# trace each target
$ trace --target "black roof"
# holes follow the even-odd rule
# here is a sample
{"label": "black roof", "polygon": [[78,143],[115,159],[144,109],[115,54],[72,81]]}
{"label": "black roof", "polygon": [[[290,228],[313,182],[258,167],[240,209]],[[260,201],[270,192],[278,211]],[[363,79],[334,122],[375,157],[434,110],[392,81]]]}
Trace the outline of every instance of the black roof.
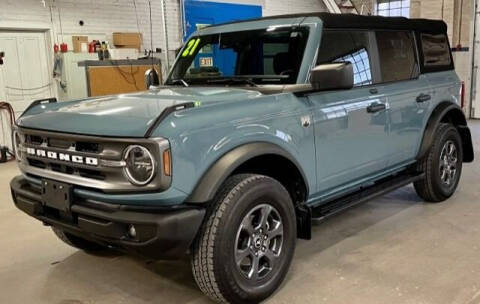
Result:
{"label": "black roof", "polygon": [[289,18],[318,17],[323,20],[325,28],[337,28],[368,29],[408,30],[438,34],[447,33],[447,25],[443,20],[420,19],[411,19],[403,17],[395,17],[369,16],[353,14],[336,14],[320,12],[316,13],[309,13],[285,15],[271,16],[255,19],[245,20],[240,22]]}

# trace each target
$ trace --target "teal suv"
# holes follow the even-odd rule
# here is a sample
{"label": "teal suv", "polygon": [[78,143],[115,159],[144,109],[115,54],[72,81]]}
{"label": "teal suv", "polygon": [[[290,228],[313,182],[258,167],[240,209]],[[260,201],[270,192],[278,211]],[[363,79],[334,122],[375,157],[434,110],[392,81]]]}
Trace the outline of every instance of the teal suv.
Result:
{"label": "teal suv", "polygon": [[312,224],[371,198],[411,183],[420,197],[427,202],[442,202],[453,195],[460,180],[463,162],[473,162],[474,156],[470,132],[461,106],[463,102],[462,84],[455,72],[445,23],[440,21],[318,13],[312,14],[279,16],[207,27],[193,34],[180,51],[164,85],[151,87],[145,92],[56,103],[55,99],[35,101],[20,117],[13,133],[18,164],[22,174],[11,181],[13,200],[19,209],[49,226],[60,239],[73,246],[88,251],[113,248],[155,259],[177,258],[189,252],[194,276],[201,290],[215,301],[227,303],[257,303],[269,297],[282,283],[293,257],[297,238],[310,239]]}

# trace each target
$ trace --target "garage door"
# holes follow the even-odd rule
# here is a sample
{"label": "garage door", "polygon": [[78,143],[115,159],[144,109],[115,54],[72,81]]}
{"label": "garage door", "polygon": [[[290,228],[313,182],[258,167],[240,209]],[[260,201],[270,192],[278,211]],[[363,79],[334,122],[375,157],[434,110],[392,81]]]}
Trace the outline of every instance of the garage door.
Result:
{"label": "garage door", "polygon": [[480,65],[480,7],[476,7],[476,17],[476,36],[474,39],[474,48],[475,52],[474,57],[473,85],[472,92],[472,116],[475,118],[480,119],[480,73],[479,69]]}

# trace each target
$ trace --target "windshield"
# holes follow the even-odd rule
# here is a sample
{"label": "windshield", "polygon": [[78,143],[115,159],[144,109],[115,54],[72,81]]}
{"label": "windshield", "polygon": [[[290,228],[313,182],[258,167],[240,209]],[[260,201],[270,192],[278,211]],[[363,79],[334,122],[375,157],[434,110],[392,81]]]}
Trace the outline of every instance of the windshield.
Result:
{"label": "windshield", "polygon": [[224,33],[192,37],[181,51],[167,83],[172,85],[199,84],[242,84],[246,85],[269,84],[295,84],[301,64],[308,36],[308,28],[286,29],[266,29]]}

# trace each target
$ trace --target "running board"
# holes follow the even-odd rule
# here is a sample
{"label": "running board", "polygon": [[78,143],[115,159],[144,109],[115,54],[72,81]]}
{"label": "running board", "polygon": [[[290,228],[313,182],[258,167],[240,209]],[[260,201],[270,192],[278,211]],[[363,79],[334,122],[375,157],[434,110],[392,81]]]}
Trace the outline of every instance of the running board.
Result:
{"label": "running board", "polygon": [[385,194],[399,188],[403,187],[424,177],[424,173],[403,172],[394,176],[382,179],[371,186],[365,187],[357,191],[346,196],[341,197],[328,202],[314,202],[319,205],[316,207],[311,207],[304,205],[300,207],[297,207],[297,225],[300,231],[298,233],[298,237],[304,239],[311,239],[311,224],[318,224],[335,215],[350,208],[366,202],[374,198]]}

